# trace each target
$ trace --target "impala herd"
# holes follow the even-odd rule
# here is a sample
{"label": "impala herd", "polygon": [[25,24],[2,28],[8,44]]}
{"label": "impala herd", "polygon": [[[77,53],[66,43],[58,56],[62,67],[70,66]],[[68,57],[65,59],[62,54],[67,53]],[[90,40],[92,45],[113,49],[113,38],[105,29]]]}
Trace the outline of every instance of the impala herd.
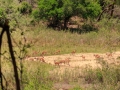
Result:
{"label": "impala herd", "polygon": [[69,62],[70,64],[70,58],[65,58],[67,59],[56,61],[54,59],[54,64],[60,66],[60,64],[64,64],[65,65],[66,64],[70,66]]}
{"label": "impala herd", "polygon": [[[66,65],[70,66],[70,62],[72,61],[71,58],[70,59],[69,57],[64,59],[58,60],[54,60],[54,62],[53,62],[55,66],[59,66],[60,67],[62,65]],[[31,57],[27,56],[25,59],[25,60],[32,61],[39,61],[44,63],[48,63],[45,61],[44,55],[48,52],[43,51],[45,52],[42,52],[40,57]],[[102,56],[98,54],[93,54],[93,58],[94,56],[95,60],[100,59],[104,59],[103,56]],[[105,56],[106,54],[106,58],[109,58],[107,59],[112,58],[113,58],[113,53],[106,53]],[[86,60],[86,56],[82,55],[80,56],[82,60]],[[76,51],[74,51],[76,50],[72,51],[70,55],[75,55]],[[57,54],[55,53],[59,54],[60,52],[60,50],[59,50],[54,53]]]}

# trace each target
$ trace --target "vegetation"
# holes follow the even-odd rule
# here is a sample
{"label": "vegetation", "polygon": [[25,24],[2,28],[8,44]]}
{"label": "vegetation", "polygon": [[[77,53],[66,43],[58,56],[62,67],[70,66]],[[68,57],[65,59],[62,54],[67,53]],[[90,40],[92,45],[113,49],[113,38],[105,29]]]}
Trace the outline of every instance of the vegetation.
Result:
{"label": "vegetation", "polygon": [[23,1],[19,7],[18,6],[18,11],[20,11],[20,13],[24,14],[28,14],[32,12],[32,8],[29,4],[29,3],[24,1],[24,3]]}
{"label": "vegetation", "polygon": [[[120,6],[120,0],[76,0],[78,1],[72,0],[17,0],[0,0],[0,50],[0,90],[56,90],[61,89],[55,87],[56,84],[61,85],[60,83],[69,84],[69,90],[119,90],[120,88],[120,69],[119,65],[111,65],[101,59],[97,62],[101,64],[102,68],[103,69],[99,68],[93,69],[89,67],[82,69],[78,67],[72,68],[65,68],[61,74],[60,69],[54,65],[48,63],[40,62],[39,63],[32,60],[26,60],[27,57],[35,57],[43,55],[44,56],[50,55],[65,54],[69,54],[76,50],[76,53],[81,53],[85,52],[88,53],[92,52],[97,53],[102,52],[100,53],[108,52],[112,53],[120,50],[120,22],[119,20],[120,16],[120,12],[116,12],[120,10],[119,4]],[[6,32],[6,34],[2,33]],[[59,53],[55,52],[59,51]],[[119,56],[117,59],[119,60]]]}
{"label": "vegetation", "polygon": [[[68,23],[70,18],[74,16],[83,16],[81,17],[86,18],[90,17],[93,18],[97,17],[101,10],[100,4],[97,2],[93,2],[86,0],[83,1],[81,0],[76,1],[72,0],[49,0],[51,1],[47,0],[49,1],[44,0],[40,0],[38,4],[39,10],[33,13],[34,17],[37,18],[38,18],[38,17],[44,19],[48,20],[50,26],[54,27],[57,26],[55,27],[59,26],[59,24],[63,22],[64,26],[63,29],[67,29],[67,23]],[[38,15],[36,15],[37,13]],[[39,16],[37,17],[35,16]]]}

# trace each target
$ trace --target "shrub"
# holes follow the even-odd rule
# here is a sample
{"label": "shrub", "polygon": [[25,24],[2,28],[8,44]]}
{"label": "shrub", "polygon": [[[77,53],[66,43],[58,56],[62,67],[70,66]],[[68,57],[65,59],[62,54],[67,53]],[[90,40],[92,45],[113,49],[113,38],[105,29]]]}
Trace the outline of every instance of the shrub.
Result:
{"label": "shrub", "polygon": [[27,4],[29,3],[25,1],[23,1],[18,8],[18,11],[20,11],[20,13],[24,14],[28,14],[32,12],[32,8],[31,5]]}

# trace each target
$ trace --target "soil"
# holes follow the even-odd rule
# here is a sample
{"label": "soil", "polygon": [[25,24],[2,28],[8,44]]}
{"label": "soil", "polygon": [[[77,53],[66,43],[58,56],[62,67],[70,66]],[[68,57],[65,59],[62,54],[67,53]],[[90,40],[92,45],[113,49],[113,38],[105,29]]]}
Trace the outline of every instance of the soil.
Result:
{"label": "soil", "polygon": [[[84,67],[89,66],[93,68],[100,67],[102,66],[98,63],[98,59],[99,61],[101,59],[106,61],[110,64],[113,64],[118,65],[120,62],[120,52],[115,52],[113,53],[82,53],[68,54],[60,55],[46,56],[44,58],[47,64],[48,63],[54,65],[54,59],[56,61],[65,60],[66,58],[70,58],[70,63],[69,64],[71,65],[64,64],[60,64],[60,67]],[[98,58],[94,56],[96,55],[100,56]]]}

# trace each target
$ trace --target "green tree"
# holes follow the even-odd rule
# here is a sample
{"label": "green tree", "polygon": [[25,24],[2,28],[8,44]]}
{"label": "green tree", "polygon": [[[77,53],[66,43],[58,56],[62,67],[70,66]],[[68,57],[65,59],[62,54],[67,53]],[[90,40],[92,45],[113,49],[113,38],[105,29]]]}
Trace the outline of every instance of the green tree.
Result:
{"label": "green tree", "polygon": [[93,18],[95,18],[100,13],[101,9],[101,7],[99,3],[97,2],[99,1],[94,0],[90,1],[92,0],[76,0],[78,1],[74,0],[39,0],[38,4],[39,8],[39,10],[37,10],[37,11],[33,13],[33,16],[36,18],[44,19],[49,20],[47,21],[51,24],[48,24],[54,27],[55,26],[59,26],[59,23],[63,22],[64,26],[63,30],[64,29],[68,28],[67,27],[67,24],[69,20],[72,16],[82,16],[82,17],[87,19],[88,17]]}

